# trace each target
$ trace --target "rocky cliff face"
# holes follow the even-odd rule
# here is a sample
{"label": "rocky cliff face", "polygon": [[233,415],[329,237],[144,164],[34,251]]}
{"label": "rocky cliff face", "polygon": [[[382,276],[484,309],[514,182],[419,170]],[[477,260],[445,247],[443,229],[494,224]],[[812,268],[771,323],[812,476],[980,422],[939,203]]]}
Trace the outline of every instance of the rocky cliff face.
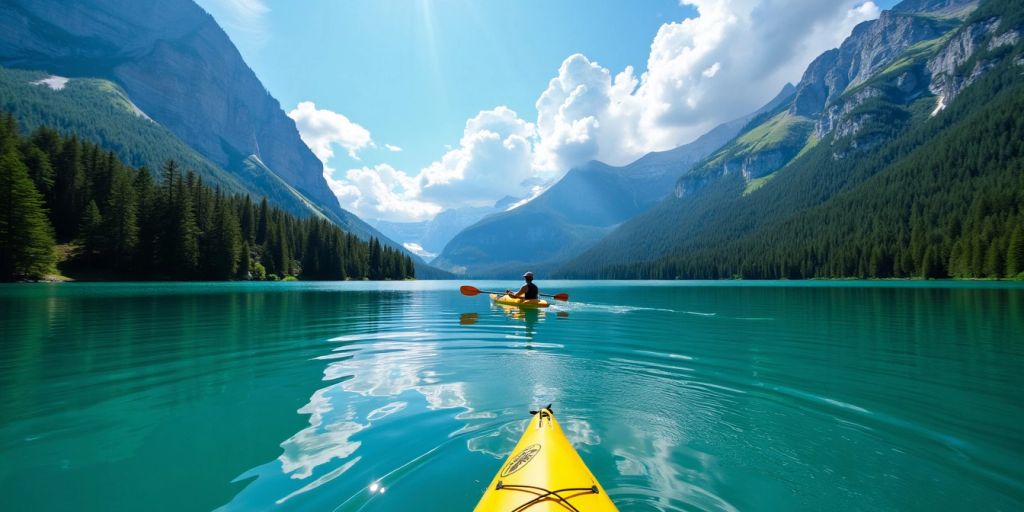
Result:
{"label": "rocky cliff face", "polygon": [[998,55],[991,55],[986,58],[974,58],[980,53],[990,53],[1000,48],[1016,45],[1021,38],[1021,29],[1017,27],[1004,27],[1000,18],[992,17],[967,25],[954,36],[950,41],[927,62],[927,68],[933,78],[927,88],[938,97],[935,113],[940,111],[958,96],[961,91],[973,83],[999,62]]}
{"label": "rocky cliff face", "polygon": [[[779,125],[777,119],[763,119],[759,126],[751,126],[707,163],[679,179],[675,189],[676,198],[692,197],[710,183],[709,179],[739,172],[748,183],[785,167],[809,142],[807,134],[820,141],[831,135],[833,141],[842,140],[843,144],[834,151],[835,158],[844,158],[851,153],[867,150],[883,142],[893,124],[904,121],[905,113],[889,105],[906,105],[928,94],[933,74],[925,65],[926,60],[961,23],[961,19],[977,6],[977,0],[907,0],[873,20],[858,25],[840,47],[824,52],[808,66],[787,109],[789,119],[800,121]],[[983,36],[974,36],[964,43],[980,44]],[[949,60],[957,61],[960,56],[951,56]]]}
{"label": "rocky cliff face", "polygon": [[65,76],[88,76],[112,79],[124,89],[139,108],[213,162],[231,171],[239,170],[249,156],[254,155],[281,178],[346,227],[365,235],[369,228],[341,208],[322,177],[322,165],[301,140],[293,121],[285,115],[278,102],[268,93],[214,19],[190,0],[165,0],[158,2],[131,0],[6,0],[0,4],[0,65],[43,70]]}
{"label": "rocky cliff face", "polygon": [[[920,42],[940,37],[951,25],[936,19],[898,12],[887,11],[882,13],[879,19],[859,24],[848,39],[837,49],[826,52],[820,56],[809,66],[797,88],[797,96],[790,113],[796,115],[814,117],[822,114],[848,90],[866,81],[890,65],[910,47]],[[819,130],[819,137],[831,131],[831,126],[826,125]]]}
{"label": "rocky cliff face", "polygon": [[[249,192],[266,196],[284,209],[300,215],[320,214],[362,238],[373,236],[394,247],[400,247],[354,215],[341,208],[322,175],[322,164],[302,141],[294,123],[264,87],[215,20],[191,0],[5,0],[0,3],[0,66],[40,70],[68,77],[100,77],[118,83],[143,112],[209,160],[235,176]],[[425,276],[431,272],[414,257]]]}

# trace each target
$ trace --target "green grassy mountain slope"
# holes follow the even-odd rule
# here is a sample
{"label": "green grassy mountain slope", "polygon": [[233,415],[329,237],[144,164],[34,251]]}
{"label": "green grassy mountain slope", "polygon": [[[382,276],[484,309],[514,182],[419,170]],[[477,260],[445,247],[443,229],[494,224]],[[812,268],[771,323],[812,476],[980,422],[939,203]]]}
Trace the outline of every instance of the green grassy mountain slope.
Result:
{"label": "green grassy mountain slope", "polygon": [[[1018,10],[1003,3],[1004,10],[988,10],[985,2],[959,29],[910,45],[906,51],[832,101],[817,120],[818,128],[830,128],[822,139],[775,174],[774,178],[750,194],[743,176],[735,173],[704,181],[701,193],[671,198],[628,222],[561,270],[570,277],[678,278],[943,277],[1001,277],[1019,274],[1024,256],[1024,151],[1021,120],[1024,113],[1024,56]],[[974,48],[970,55],[961,55],[956,66],[944,68],[949,82],[970,82],[943,111],[929,91],[950,48]],[[967,35],[980,33],[972,46],[959,42]]]}
{"label": "green grassy mountain slope", "polygon": [[482,277],[517,277],[528,267],[537,272],[548,272],[582,252],[606,235],[619,224],[652,206],[671,193],[676,180],[696,163],[734,137],[751,119],[785,105],[794,93],[794,87],[788,83],[776,97],[760,109],[742,118],[722,124],[690,143],[667,151],[651,153],[625,166],[615,167],[594,161],[573,169],[544,193],[522,206],[487,217],[456,235],[432,264],[463,274]]}
{"label": "green grassy mountain slope", "polygon": [[676,187],[676,196],[692,196],[717,179],[737,173],[745,180],[744,193],[749,194],[774,178],[774,172],[784,168],[831,133],[836,132],[839,137],[855,134],[851,147],[842,151],[865,149],[892,135],[884,125],[873,121],[882,118],[887,122],[899,117],[901,108],[928,93],[926,61],[942,43],[946,42],[962,21],[958,18],[922,15],[921,9],[968,10],[974,5],[964,0],[944,0],[902,5],[905,9],[885,12],[879,19],[859,26],[840,48],[826,52],[810,64],[797,88],[794,100],[754,119],[741,131],[740,135],[682,177]]}
{"label": "green grassy mountain slope", "polygon": [[[0,3],[0,64],[8,68],[39,70],[76,79],[102,79],[116,85],[122,96],[203,158],[236,178],[232,184],[230,178],[210,170],[199,161],[182,162],[227,188],[237,185],[261,195],[287,200],[277,205],[299,216],[311,215],[308,207],[365,240],[376,238],[399,250],[405,250],[340,205],[323,177],[323,165],[302,140],[294,123],[260,81],[216,21],[192,0],[145,2],[133,0],[11,0]],[[273,176],[259,180],[276,188],[260,189],[253,183],[242,183],[242,179],[253,171],[246,162],[254,155]],[[122,155],[135,149],[116,146],[117,140],[105,140],[106,131],[90,139]],[[438,275],[417,256],[412,256],[423,276]],[[61,126],[59,109],[51,117],[52,126]]]}
{"label": "green grassy mountain slope", "polygon": [[194,171],[207,183],[233,193],[244,193],[257,197],[264,196],[290,213],[305,216],[311,213],[333,220],[344,228],[362,235],[370,233],[359,226],[348,225],[294,188],[256,157],[239,155],[235,173],[228,172],[201,155],[139,109],[119,86],[108,80],[93,78],[70,78],[55,77],[60,87],[51,87],[43,81],[52,78],[45,72],[0,68],[0,110],[13,114],[21,127],[28,132],[40,127],[51,127],[68,136],[74,135],[85,141],[92,142],[112,151],[131,166],[158,169],[168,160],[175,160],[183,167]]}
{"label": "green grassy mountain slope", "polygon": [[107,80],[90,78],[57,79],[59,90],[42,82],[51,76],[46,72],[0,68],[0,110],[14,115],[23,131],[32,131],[41,127],[53,128],[66,135],[77,135],[80,139],[98,144],[115,152],[120,159],[132,166],[158,169],[168,160],[172,159],[195,172],[211,185],[220,186],[230,192],[251,192],[244,183],[198,153],[165,128],[152,120],[133,103],[119,86]]}

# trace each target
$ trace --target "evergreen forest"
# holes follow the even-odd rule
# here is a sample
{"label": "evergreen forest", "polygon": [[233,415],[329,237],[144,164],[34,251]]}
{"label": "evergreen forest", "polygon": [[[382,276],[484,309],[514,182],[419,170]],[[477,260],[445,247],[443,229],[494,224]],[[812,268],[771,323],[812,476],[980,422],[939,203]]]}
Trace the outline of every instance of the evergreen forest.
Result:
{"label": "evergreen forest", "polygon": [[[770,182],[752,193],[744,193],[745,182],[738,176],[727,176],[707,188],[695,199],[668,198],[650,211],[626,222],[627,227],[561,270],[561,278],[663,279],[958,278],[1024,278],[1024,82],[1021,78],[1020,44],[999,50],[999,65],[965,91],[943,112],[932,117],[935,97],[924,97],[902,112],[885,104],[873,105],[875,125],[888,131],[884,143],[869,150],[851,150],[854,141],[828,138],[776,174]],[[628,238],[630,232],[653,241],[645,250],[657,256],[643,261],[608,261],[606,254],[625,251],[638,237]],[[660,224],[675,226],[669,236],[659,237],[647,233]]]}
{"label": "evergreen forest", "polygon": [[43,126],[23,136],[12,114],[0,115],[0,281],[33,280],[57,273],[81,279],[126,280],[277,280],[410,279],[416,276],[411,258],[371,237],[368,243],[321,217],[300,218],[268,204],[266,197],[256,203],[249,195],[227,193],[204,183],[201,177],[170,159],[155,173],[143,166],[137,169],[123,163],[114,153]]}

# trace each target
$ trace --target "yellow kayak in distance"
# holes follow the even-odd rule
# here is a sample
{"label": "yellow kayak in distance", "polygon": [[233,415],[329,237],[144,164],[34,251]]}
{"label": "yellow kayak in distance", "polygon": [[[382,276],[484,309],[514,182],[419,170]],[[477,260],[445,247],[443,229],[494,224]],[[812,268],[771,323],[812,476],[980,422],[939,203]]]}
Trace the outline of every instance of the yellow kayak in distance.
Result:
{"label": "yellow kayak in distance", "polygon": [[546,301],[542,299],[527,299],[515,298],[508,295],[500,295],[492,293],[490,296],[492,301],[498,304],[505,305],[522,307],[523,308],[544,308],[549,307],[550,304]]}
{"label": "yellow kayak in distance", "polygon": [[512,453],[502,466],[477,505],[473,512],[526,512],[557,511],[602,512],[618,510],[564,434],[549,406],[539,411],[531,411],[534,416]]}

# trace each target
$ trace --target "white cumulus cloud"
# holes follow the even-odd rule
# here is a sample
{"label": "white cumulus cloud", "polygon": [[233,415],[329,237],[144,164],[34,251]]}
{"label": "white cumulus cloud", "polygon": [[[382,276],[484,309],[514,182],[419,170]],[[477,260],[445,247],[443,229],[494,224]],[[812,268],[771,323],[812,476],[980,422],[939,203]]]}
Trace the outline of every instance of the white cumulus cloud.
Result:
{"label": "white cumulus cloud", "polygon": [[686,143],[718,124],[749,113],[772,97],[786,82],[798,80],[804,68],[818,54],[839,44],[857,23],[879,16],[879,7],[871,1],[853,0],[681,0],[682,4],[696,7],[698,16],[661,26],[651,45],[646,71],[637,77],[631,66],[616,75],[581,53],[568,57],[537,102],[539,142],[537,168],[562,170],[593,158],[621,166],[651,151],[664,150]]}
{"label": "white cumulus cloud", "polygon": [[532,170],[534,125],[519,118],[517,113],[506,107],[500,106],[494,109],[483,111],[467,121],[459,146],[448,151],[438,160],[421,170],[419,176],[423,197],[450,206],[480,206],[491,205],[498,199],[507,195],[518,196],[529,191],[539,176]]}
{"label": "white cumulus cloud", "polygon": [[[505,196],[530,198],[571,168],[594,159],[621,166],[651,151],[665,150],[689,142],[720,123],[748,114],[774,96],[786,82],[797,81],[808,64],[823,51],[838,46],[858,23],[878,17],[881,9],[871,0],[680,0],[681,4],[695,7],[696,17],[663,24],[652,41],[645,72],[638,74],[631,65],[616,73],[583,54],[568,55],[535,103],[537,121],[529,122],[505,106],[483,111],[467,121],[459,145],[447,146],[442,157],[413,173],[401,172],[385,164],[352,169],[337,177],[329,168],[325,175],[344,206],[363,216],[396,221],[423,220],[449,207],[489,205]],[[303,102],[291,113],[307,143],[325,163],[332,157],[335,143],[355,159],[359,150],[375,146],[368,131],[339,114]],[[401,149],[389,144],[383,147],[391,152]]]}
{"label": "white cumulus cloud", "polygon": [[430,218],[446,208],[466,206],[488,206],[504,196],[523,197],[534,192],[544,176],[533,169],[533,148],[536,138],[535,125],[522,119],[511,109],[501,106],[494,109],[482,111],[467,121],[459,145],[448,150],[442,157],[413,174],[402,172],[387,164],[351,169],[336,179],[333,172],[327,180],[343,206],[366,218],[396,221],[416,221]]}
{"label": "white cumulus cloud", "polygon": [[337,179],[332,176],[326,176],[329,184],[343,206],[366,218],[402,221],[417,221],[431,218],[441,211],[442,207],[436,204],[420,200],[420,187],[418,179],[398,170],[387,164],[380,164],[375,166],[351,169],[345,172],[343,178]]}
{"label": "white cumulus cloud", "polygon": [[385,149],[386,149],[391,152],[401,152],[402,148],[398,146],[390,144],[384,144]]}
{"label": "white cumulus cloud", "polygon": [[334,149],[335,145],[341,146],[351,158],[359,160],[358,151],[374,145],[370,132],[360,125],[351,121],[345,115],[326,109],[318,109],[313,101],[305,101],[300,103],[287,115],[294,120],[299,131],[301,138],[320,160],[326,164],[334,155]]}

